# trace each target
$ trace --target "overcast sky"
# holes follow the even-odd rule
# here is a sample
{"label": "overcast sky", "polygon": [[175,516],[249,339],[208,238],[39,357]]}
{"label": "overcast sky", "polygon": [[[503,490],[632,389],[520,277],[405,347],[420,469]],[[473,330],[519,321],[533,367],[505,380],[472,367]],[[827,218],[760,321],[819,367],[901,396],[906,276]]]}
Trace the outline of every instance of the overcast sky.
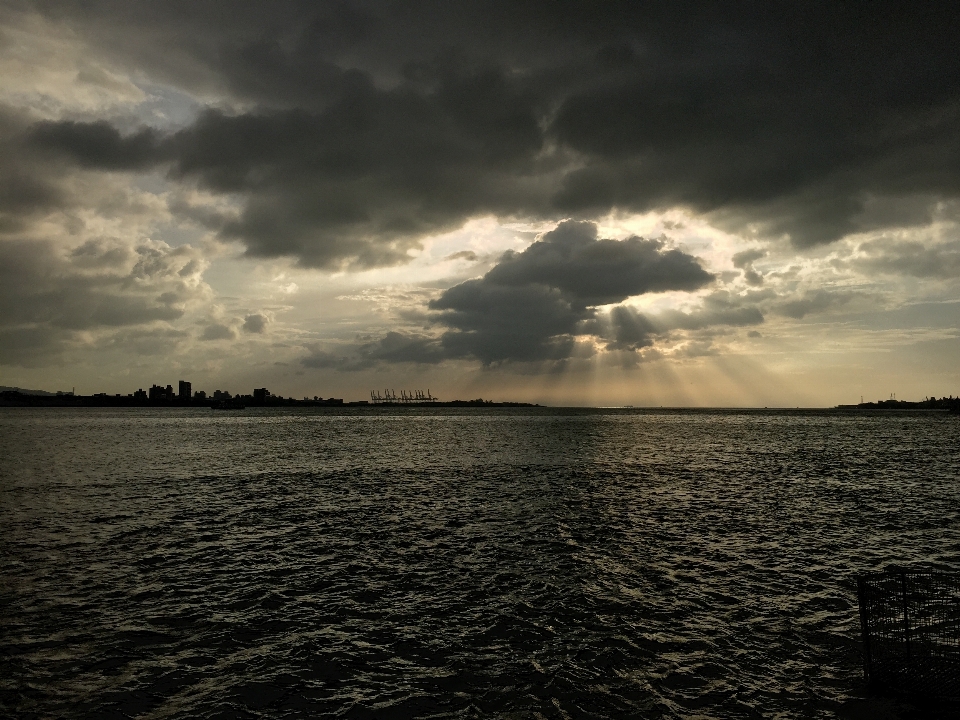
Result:
{"label": "overcast sky", "polygon": [[438,396],[591,405],[832,405],[880,398],[960,395],[960,23],[948,3],[920,3],[903,14],[876,3],[780,3],[454,2],[0,2],[0,385],[113,393],[189,379],[197,389],[363,399],[371,389],[428,390]]}

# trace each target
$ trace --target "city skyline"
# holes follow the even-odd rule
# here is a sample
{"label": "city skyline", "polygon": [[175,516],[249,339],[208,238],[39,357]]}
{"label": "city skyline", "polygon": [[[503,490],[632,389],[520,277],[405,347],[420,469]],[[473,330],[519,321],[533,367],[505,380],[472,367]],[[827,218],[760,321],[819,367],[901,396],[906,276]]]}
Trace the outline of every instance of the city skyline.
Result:
{"label": "city skyline", "polygon": [[[192,405],[230,407],[243,410],[244,405],[224,406],[228,402],[251,403],[256,406],[273,405],[367,406],[390,405],[425,405],[448,406],[479,405],[525,406],[541,404],[504,399],[442,400],[430,391],[401,389],[399,395],[395,389],[369,390],[369,398],[325,398],[321,395],[287,396],[271,392],[265,387],[255,388],[249,393],[239,392],[235,394],[219,388],[208,394],[204,389],[193,390],[192,382],[179,380],[176,390],[171,383],[164,385],[153,384],[146,390],[142,387],[131,393],[116,393],[96,392],[85,395],[77,393],[75,387],[68,391],[47,391],[5,386],[0,386],[0,404],[15,405],[24,403],[25,397],[33,396],[91,401],[93,406],[109,405],[111,400],[117,405],[187,406]],[[858,403],[841,403],[827,407],[839,410],[863,409],[892,410],[902,409],[949,411],[955,413],[960,411],[960,396],[934,394],[912,399],[897,398],[895,393],[890,393],[888,398],[867,399],[861,396]],[[661,408],[676,409],[684,406],[662,406],[625,404],[611,407],[650,409]],[[791,408],[780,406],[765,406],[764,409],[781,410]],[[806,411],[824,408],[805,407]]]}

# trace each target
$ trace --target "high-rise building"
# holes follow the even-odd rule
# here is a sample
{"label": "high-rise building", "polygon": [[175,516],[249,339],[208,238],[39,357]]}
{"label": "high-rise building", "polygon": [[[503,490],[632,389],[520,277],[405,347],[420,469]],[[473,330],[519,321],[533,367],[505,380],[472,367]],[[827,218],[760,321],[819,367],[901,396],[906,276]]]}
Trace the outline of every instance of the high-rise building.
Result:
{"label": "high-rise building", "polygon": [[157,385],[152,385],[149,391],[149,399],[152,401],[172,401],[176,399],[172,386],[168,385],[165,387]]}
{"label": "high-rise building", "polygon": [[185,401],[189,401],[191,397],[192,386],[190,382],[186,381],[180,380],[178,390],[178,396],[180,400]]}
{"label": "high-rise building", "polygon": [[260,404],[265,404],[267,398],[270,397],[270,392],[265,388],[258,388],[253,390],[253,394],[254,402]]}

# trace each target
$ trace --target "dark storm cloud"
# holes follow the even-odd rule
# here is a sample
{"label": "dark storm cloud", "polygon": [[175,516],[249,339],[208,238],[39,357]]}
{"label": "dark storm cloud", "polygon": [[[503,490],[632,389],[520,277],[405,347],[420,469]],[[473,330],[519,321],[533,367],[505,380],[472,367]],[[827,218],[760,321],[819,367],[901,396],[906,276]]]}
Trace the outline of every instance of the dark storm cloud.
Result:
{"label": "dark storm cloud", "polygon": [[935,195],[957,193],[958,113],[958,60],[948,36],[957,28],[955,12],[906,14],[850,4],[806,5],[790,9],[785,5],[755,7],[749,17],[728,6],[714,16],[691,11],[685,24],[685,49],[675,43],[681,36],[655,32],[647,54],[620,77],[608,77],[565,98],[551,128],[561,142],[586,154],[591,160],[567,177],[562,207],[600,210],[612,204],[639,209],[677,203],[741,221],[749,217],[769,234],[788,234],[797,246],[832,241],[856,229],[866,194],[899,194],[910,189]]}
{"label": "dark storm cloud", "polygon": [[[360,87],[321,111],[293,109],[230,115],[208,110],[191,127],[162,138],[147,128],[126,137],[105,123],[49,122],[36,125],[29,134],[29,147],[45,155],[56,154],[85,168],[127,170],[165,164],[172,179],[194,182],[216,193],[238,193],[247,200],[240,216],[219,226],[223,236],[243,240],[252,256],[295,256],[305,265],[328,268],[346,266],[367,267],[405,262],[423,235],[454,227],[476,213],[525,214],[537,203],[535,191],[526,189],[544,138],[529,100],[509,84],[498,69],[445,78],[429,94],[406,87],[385,91]],[[187,206],[177,202],[170,207],[193,219]]]}
{"label": "dark storm cloud", "polygon": [[[31,122],[25,113],[0,105],[0,234],[11,236],[28,235],[33,224],[62,212],[76,215],[77,211],[104,210],[115,216],[144,210],[133,205],[122,208],[102,190],[109,187],[109,179],[97,171],[135,171],[147,169],[162,161],[165,151],[161,146],[163,140],[154,130],[144,129],[123,135],[107,122]],[[83,227],[83,222],[75,217],[64,226],[73,235]],[[61,216],[54,222],[63,223],[67,218]]]}
{"label": "dark storm cloud", "polygon": [[30,169],[10,163],[0,167],[0,233],[16,233],[23,230],[29,218],[49,210],[61,207],[67,204],[65,193],[53,182],[34,169]]}
{"label": "dark storm cloud", "polygon": [[212,111],[168,141],[177,155],[171,171],[174,177],[194,181],[215,192],[241,193],[248,199],[241,215],[222,229],[222,234],[245,241],[250,255],[297,257],[305,265],[333,268],[346,264],[361,267],[395,264],[409,260],[407,253],[426,234],[457,226],[469,216],[484,212],[508,213],[524,211],[523,177],[542,143],[535,116],[520,97],[515,96],[501,76],[495,72],[487,76],[451,80],[430,97],[405,88],[387,92],[364,91],[316,114],[295,110],[271,114],[231,116]]}
{"label": "dark storm cloud", "polygon": [[778,312],[783,315],[795,319],[802,319],[808,315],[823,313],[848,304],[853,300],[858,297],[857,293],[851,291],[819,289],[805,292],[800,298],[780,303],[777,307]]}
{"label": "dark storm cloud", "polygon": [[732,259],[734,267],[742,269],[751,266],[753,262],[766,256],[766,251],[758,249],[748,249],[734,254]]}
{"label": "dark storm cloud", "polygon": [[266,330],[269,323],[269,319],[267,316],[260,314],[251,314],[246,316],[242,327],[245,332],[256,334],[263,334]]}
{"label": "dark storm cloud", "polygon": [[762,275],[754,270],[752,266],[753,262],[766,256],[766,251],[754,248],[735,253],[732,258],[734,267],[742,269],[744,278],[749,285],[755,286],[762,285],[764,280]]}
{"label": "dark storm cloud", "polygon": [[439,321],[451,329],[441,337],[444,347],[451,356],[472,356],[487,364],[504,360],[529,361],[558,359],[570,355],[582,324],[596,318],[595,306],[622,302],[626,298],[647,293],[674,290],[694,291],[713,281],[713,276],[703,270],[693,257],[675,249],[667,249],[662,241],[632,237],[621,241],[597,238],[597,226],[586,222],[566,221],[521,252],[507,251],[496,265],[480,279],[471,280],[450,288],[430,303],[430,308],[439,312]]}
{"label": "dark storm cloud", "polygon": [[306,367],[347,371],[356,371],[368,369],[382,363],[436,364],[445,359],[444,351],[436,338],[414,333],[388,332],[384,337],[360,342],[352,349],[351,355],[339,355],[315,348],[300,362]]}
{"label": "dark storm cloud", "polygon": [[42,151],[60,153],[72,159],[82,167],[112,170],[133,170],[147,168],[162,159],[163,151],[158,145],[158,134],[147,127],[131,135],[124,136],[115,128],[105,121],[86,123],[70,121],[56,122],[39,122],[32,127],[28,137],[28,144]]}
{"label": "dark storm cloud", "polygon": [[852,263],[859,269],[872,273],[881,273],[895,275],[907,275],[920,278],[941,279],[960,278],[960,242],[955,241],[929,247],[917,241],[881,239],[861,244],[858,249],[863,255]]}
{"label": "dark storm cloud", "polygon": [[556,288],[582,306],[594,306],[619,302],[628,297],[645,293],[673,290],[693,291],[712,281],[714,277],[703,270],[693,257],[675,249],[665,250],[663,241],[631,237],[625,240],[597,239],[597,228],[593,223],[566,221],[520,253],[507,251],[484,279],[487,284],[501,286],[519,286],[535,284]]}
{"label": "dark storm cloud", "polygon": [[70,253],[70,259],[75,266],[87,269],[92,268],[96,269],[121,267],[129,262],[134,256],[133,250],[127,246],[113,246],[100,239],[92,239],[73,249]]}
{"label": "dark storm cloud", "polygon": [[237,337],[236,331],[230,327],[221,323],[211,323],[206,326],[200,336],[200,339],[204,341],[233,340]]}
{"label": "dark storm cloud", "polygon": [[[1,241],[0,246],[0,316],[4,324],[17,325],[36,323],[66,330],[83,330],[100,327],[109,327],[175,320],[183,315],[183,309],[156,298],[146,297],[128,289],[131,276],[124,272],[88,274],[78,272],[78,268],[58,257],[49,244],[35,241]],[[95,263],[85,262],[78,267],[90,266]]]}
{"label": "dark storm cloud", "polygon": [[0,234],[14,234],[22,231],[31,218],[68,205],[67,194],[60,186],[55,175],[44,164],[33,157],[28,146],[28,133],[29,121],[23,114],[9,108],[0,106],[0,183]]}
{"label": "dark storm cloud", "polygon": [[476,262],[479,258],[476,252],[467,250],[452,253],[443,259],[448,261],[461,259],[470,262]]}
{"label": "dark storm cloud", "polygon": [[15,365],[23,367],[39,367],[58,361],[62,353],[69,345],[68,339],[61,333],[52,332],[49,327],[2,327],[0,331],[0,365]]}
{"label": "dark storm cloud", "polygon": [[453,329],[442,336],[443,347],[451,357],[474,357],[486,364],[507,360],[534,361],[556,359],[568,356],[573,346],[573,337],[579,323],[592,317],[593,311],[581,305],[575,305],[557,289],[544,285],[506,286],[488,282],[485,278],[466,282],[447,290],[439,299],[429,303],[432,309],[441,311],[440,322]]}
{"label": "dark storm cloud", "polygon": [[[186,128],[162,138],[147,128],[123,135],[104,122],[39,124],[30,136],[33,144],[83,166],[122,171],[165,163],[172,179],[242,196],[243,212],[219,226],[221,234],[244,241],[251,256],[292,256],[305,265],[328,268],[404,263],[421,238],[482,214],[533,218],[596,217],[609,213],[686,205],[737,231],[752,227],[765,236],[788,235],[797,247],[829,242],[871,224],[864,214],[872,197],[918,196],[932,202],[960,195],[960,54],[955,52],[956,10],[948,5],[919,5],[906,10],[848,3],[744,4],[539,3],[533,2],[357,3],[48,3],[39,7],[113,61],[189,91],[215,91],[242,111],[209,110]],[[21,204],[50,202],[49,186],[23,183]],[[923,213],[884,219],[889,224],[922,222]]]}
{"label": "dark storm cloud", "polygon": [[693,291],[713,282],[713,276],[702,269],[694,257],[675,249],[668,249],[663,241],[633,237],[620,241],[598,238],[594,223],[565,221],[521,252],[507,251],[486,275],[451,287],[429,303],[428,322],[446,329],[439,337],[391,332],[381,339],[362,343],[348,356],[338,356],[317,349],[303,361],[307,366],[346,369],[363,369],[382,362],[436,363],[445,359],[470,358],[487,365],[504,362],[534,362],[562,360],[585,351],[576,338],[597,333],[597,306],[621,302],[630,296],[673,290]]}
{"label": "dark storm cloud", "polygon": [[98,340],[95,345],[97,350],[119,350],[126,353],[133,353],[144,356],[164,356],[180,349],[182,343],[189,340],[189,333],[165,326],[143,327],[134,326],[121,329]]}
{"label": "dark storm cloud", "polygon": [[160,244],[131,247],[120,242],[89,241],[67,253],[60,253],[53,243],[38,240],[0,239],[0,347],[0,364],[43,365],[55,361],[65,349],[90,340],[85,334],[91,332],[112,333],[127,328],[155,328],[180,319],[184,314],[184,304],[198,291],[195,285],[184,282],[180,272],[192,264],[195,251],[188,247],[172,248]]}

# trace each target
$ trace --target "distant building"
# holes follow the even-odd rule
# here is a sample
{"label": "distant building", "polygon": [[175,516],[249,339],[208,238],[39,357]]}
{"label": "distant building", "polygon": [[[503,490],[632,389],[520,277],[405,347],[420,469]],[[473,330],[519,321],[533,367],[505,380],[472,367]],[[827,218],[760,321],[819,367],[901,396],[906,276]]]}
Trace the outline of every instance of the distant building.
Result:
{"label": "distant building", "polygon": [[253,390],[253,398],[255,403],[261,404],[265,404],[268,397],[270,397],[270,392],[265,388],[258,388]]}
{"label": "distant building", "polygon": [[178,395],[179,399],[185,401],[189,401],[191,397],[192,386],[190,382],[180,380],[178,387]]}
{"label": "distant building", "polygon": [[148,393],[141,388],[133,393],[133,398],[138,401],[146,401],[148,398]]}
{"label": "distant building", "polygon": [[206,395],[205,391],[199,390],[194,393],[194,399],[202,401],[206,399]]}
{"label": "distant building", "polygon": [[231,394],[227,391],[215,390],[213,394],[213,400],[231,400],[232,398]]}
{"label": "distant building", "polygon": [[167,402],[175,400],[176,396],[172,386],[168,385],[165,387],[157,385],[152,385],[149,391],[149,399],[154,402]]}

